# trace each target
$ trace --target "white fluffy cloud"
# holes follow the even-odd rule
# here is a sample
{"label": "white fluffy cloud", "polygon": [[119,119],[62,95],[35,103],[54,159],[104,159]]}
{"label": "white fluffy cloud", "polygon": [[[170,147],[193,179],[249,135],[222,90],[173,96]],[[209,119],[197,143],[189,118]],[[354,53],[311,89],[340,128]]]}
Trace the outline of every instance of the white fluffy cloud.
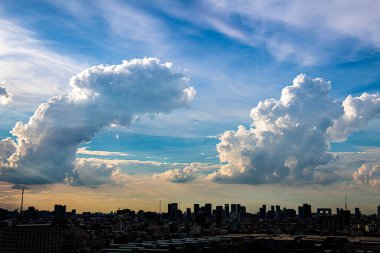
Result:
{"label": "white fluffy cloud", "polygon": [[[294,79],[293,84],[283,89],[279,100],[269,99],[260,102],[251,112],[252,123],[251,128],[247,129],[240,125],[237,131],[226,131],[221,137],[217,148],[221,162],[226,164],[222,166],[220,170],[213,173],[208,176],[212,180],[224,182],[236,182],[253,184],[278,182],[285,183],[329,183],[337,179],[336,172],[327,166],[334,158],[332,154],[328,152],[329,148],[329,141],[336,140],[338,135],[341,139],[356,130],[362,129],[369,120],[377,116],[380,106],[377,102],[377,95],[364,94],[357,98],[348,97],[344,102],[332,99],[328,95],[332,85],[320,78],[312,79],[304,75],[299,75]],[[347,124],[345,119],[352,119]]]}
{"label": "white fluffy cloud", "polygon": [[334,126],[328,130],[333,140],[343,140],[353,132],[363,129],[370,121],[378,116],[380,112],[380,94],[371,94],[363,93],[361,96],[357,97],[348,96],[342,103],[344,110],[344,114],[338,119],[334,121]]}
{"label": "white fluffy cloud", "polygon": [[[215,171],[221,167],[217,164],[211,164],[194,162],[189,164],[182,168],[171,169],[166,171],[162,173],[158,173],[153,175],[154,177],[175,183],[188,183],[193,181],[200,177],[205,176],[205,173],[210,173],[210,171]],[[178,167],[179,163],[178,165],[174,164],[172,164]]]}
{"label": "white fluffy cloud", "polygon": [[182,169],[177,169],[169,170],[159,174],[155,174],[154,176],[174,183],[187,183],[192,181],[196,179],[198,175],[198,170],[195,168],[189,165]]}
{"label": "white fluffy cloud", "polygon": [[39,106],[27,124],[18,122],[11,133],[17,138],[17,143],[13,143],[16,151],[5,159],[2,165],[0,179],[15,183],[32,183],[37,184],[44,183],[61,182],[65,179],[75,178],[80,169],[74,172],[75,154],[80,144],[90,140],[99,130],[111,124],[117,124],[128,127],[138,115],[149,114],[167,113],[175,109],[189,106],[195,94],[194,88],[187,86],[188,79],[180,73],[174,72],[171,63],[161,64],[158,59],[151,58],[127,60],[119,65],[96,66],[88,69],[72,77],[70,81],[71,91],[61,95],[50,98],[49,102]]}
{"label": "white fluffy cloud", "polygon": [[366,164],[362,164],[353,174],[352,176],[353,178],[353,183],[358,184],[368,184],[372,186],[379,186],[380,184],[380,166],[376,165],[370,166]]}
{"label": "white fluffy cloud", "polygon": [[3,81],[1,82],[0,83],[0,104],[7,104],[11,102],[12,101],[11,94],[8,93],[4,85],[5,85],[5,82]]}

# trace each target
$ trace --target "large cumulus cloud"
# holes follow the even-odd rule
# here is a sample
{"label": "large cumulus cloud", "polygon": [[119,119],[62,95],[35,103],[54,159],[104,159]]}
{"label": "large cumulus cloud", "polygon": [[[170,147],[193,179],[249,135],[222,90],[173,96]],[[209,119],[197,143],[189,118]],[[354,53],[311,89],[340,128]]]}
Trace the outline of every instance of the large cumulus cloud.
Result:
{"label": "large cumulus cloud", "polygon": [[[161,64],[158,59],[152,58],[125,61],[119,65],[101,65],[90,68],[72,77],[70,81],[71,91],[62,95],[53,97],[46,103],[40,105],[27,123],[18,122],[11,132],[17,141],[6,139],[1,142],[0,151],[2,165],[0,179],[15,183],[25,184],[30,183],[38,184],[60,182],[77,178],[81,170],[75,171],[75,154],[80,144],[88,141],[101,129],[111,124],[118,124],[124,126],[130,126],[134,119],[142,114],[148,114],[167,113],[175,109],[189,106],[195,94],[194,88],[188,86],[188,79],[183,75],[174,71],[170,63]],[[105,172],[113,170],[100,166]]]}
{"label": "large cumulus cloud", "polygon": [[328,152],[329,148],[329,142],[333,140],[343,140],[352,132],[363,128],[369,120],[377,116],[380,109],[378,94],[371,95],[365,94],[357,98],[349,97],[343,102],[329,98],[329,92],[332,84],[320,78],[312,79],[304,75],[299,75],[293,80],[293,84],[283,89],[279,100],[269,99],[259,102],[257,106],[253,108],[250,116],[254,120],[250,128],[239,126],[237,131],[226,131],[221,137],[217,148],[220,160],[224,165],[217,171],[207,176],[213,180],[223,182],[234,182],[254,184],[265,183],[330,183],[338,178],[333,169],[329,168],[329,164],[334,158],[332,154]]}
{"label": "large cumulus cloud", "polygon": [[362,185],[363,183],[364,185],[379,186],[380,184],[380,166],[376,165],[372,165],[372,166],[366,164],[362,164],[352,175],[354,184],[358,184]]}
{"label": "large cumulus cloud", "polygon": [[370,94],[364,93],[358,97],[353,97],[350,95],[344,100],[342,104],[344,111],[340,118],[336,119],[334,122],[334,126],[329,129],[329,132],[333,140],[341,141],[346,139],[347,136],[356,131],[363,129],[370,121],[378,116],[380,112],[380,95],[376,93],[377,94]]}

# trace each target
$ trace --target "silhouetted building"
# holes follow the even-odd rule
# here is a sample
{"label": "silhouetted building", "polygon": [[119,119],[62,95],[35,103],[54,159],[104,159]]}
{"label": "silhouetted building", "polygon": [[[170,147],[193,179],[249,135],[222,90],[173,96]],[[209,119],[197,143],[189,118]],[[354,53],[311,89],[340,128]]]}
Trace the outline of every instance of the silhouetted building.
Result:
{"label": "silhouetted building", "polygon": [[360,218],[361,216],[361,212],[359,208],[355,208],[355,216],[356,218]]}
{"label": "silhouetted building", "polygon": [[245,206],[241,206],[240,209],[240,217],[243,218],[246,216],[246,207]]}
{"label": "silhouetted building", "polygon": [[339,209],[337,216],[338,217],[339,217],[341,222],[342,222],[343,229],[348,230],[350,226],[350,222],[351,214],[350,210],[347,210]]}
{"label": "silhouetted building", "polygon": [[196,214],[200,213],[200,205],[198,204],[194,204],[194,214]]}
{"label": "silhouetted building", "polygon": [[208,203],[206,203],[205,206],[205,213],[206,217],[210,217],[212,213],[212,204]]}
{"label": "silhouetted building", "polygon": [[298,209],[298,214],[300,218],[306,218],[304,219],[311,218],[311,205],[309,205],[306,203],[304,203],[303,206],[299,206]]}
{"label": "silhouetted building", "polygon": [[11,227],[6,227],[0,228],[0,252],[9,253],[61,253],[62,249],[62,228],[60,227],[50,226],[50,224],[34,224],[32,225],[22,225]]}
{"label": "silhouetted building", "polygon": [[65,218],[66,210],[66,206],[64,205],[58,205],[56,204],[54,208],[54,219],[57,220],[63,220]]}
{"label": "silhouetted building", "polygon": [[333,233],[338,231],[342,231],[344,227],[343,221],[341,217],[337,216],[330,216],[324,215],[320,217],[320,231],[323,233]]}
{"label": "silhouetted building", "polygon": [[296,217],[296,210],[292,209],[290,209],[284,208],[283,213],[284,217],[287,218],[292,218]]}
{"label": "silhouetted building", "polygon": [[186,216],[187,218],[191,218],[191,208],[187,208],[186,211]]}
{"label": "silhouetted building", "polygon": [[221,225],[223,218],[223,206],[216,206],[216,221],[217,225]]}
{"label": "silhouetted building", "polygon": [[265,218],[266,216],[266,205],[262,205],[262,206],[259,210],[259,214],[260,218]]}
{"label": "silhouetted building", "polygon": [[200,212],[201,213],[196,213],[195,216],[195,222],[200,225],[204,226],[206,223],[206,221],[205,214]]}
{"label": "silhouetted building", "polygon": [[5,220],[8,218],[8,210],[4,209],[1,209],[0,207],[0,221]]}
{"label": "silhouetted building", "polygon": [[332,212],[331,208],[317,208],[317,215],[320,216],[331,216],[332,214]]}
{"label": "silhouetted building", "polygon": [[173,220],[176,219],[177,219],[178,215],[177,217],[178,211],[178,203],[172,203],[168,204],[168,218]]}
{"label": "silhouetted building", "polygon": [[231,213],[236,213],[237,211],[237,205],[235,204],[231,204]]}
{"label": "silhouetted building", "polygon": [[225,204],[225,206],[224,204],[225,207],[224,211],[225,209],[225,214],[226,218],[229,218],[230,216],[229,208],[229,204]]}
{"label": "silhouetted building", "polygon": [[25,211],[24,212],[24,220],[27,219],[36,219],[36,209],[33,207],[27,207],[29,208]]}
{"label": "silhouetted building", "polygon": [[379,220],[380,218],[380,206],[377,206],[377,216]]}

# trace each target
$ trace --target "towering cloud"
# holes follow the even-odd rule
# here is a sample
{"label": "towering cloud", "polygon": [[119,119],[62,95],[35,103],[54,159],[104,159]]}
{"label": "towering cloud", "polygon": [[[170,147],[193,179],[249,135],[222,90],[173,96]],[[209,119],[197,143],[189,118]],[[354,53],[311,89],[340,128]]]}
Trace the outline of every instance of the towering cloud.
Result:
{"label": "towering cloud", "polygon": [[353,183],[358,184],[368,184],[372,186],[379,186],[380,184],[380,166],[374,164],[371,168],[370,166],[366,164],[362,164],[362,166],[357,169],[358,170],[353,173]]}
{"label": "towering cloud", "polygon": [[304,75],[299,75],[294,79],[293,84],[283,89],[279,100],[269,99],[260,102],[251,112],[252,123],[251,128],[247,129],[240,125],[237,131],[226,131],[221,137],[217,148],[221,162],[226,163],[220,170],[209,175],[210,179],[223,182],[236,182],[253,184],[278,182],[285,183],[328,183],[336,180],[337,176],[333,170],[327,170],[328,164],[333,158],[332,154],[328,152],[330,140],[342,140],[352,132],[363,128],[367,122],[379,114],[380,106],[378,99],[378,94],[373,95],[365,94],[357,98],[349,97],[343,102],[331,99],[328,95],[332,85],[320,78],[312,79]]}
{"label": "towering cloud", "polygon": [[2,81],[1,83],[0,81],[0,104],[7,104],[11,102],[12,101],[11,96],[7,91],[5,87],[4,88],[5,82],[6,81]]}
{"label": "towering cloud", "polygon": [[[65,179],[69,181],[78,177],[80,170],[74,171],[75,155],[76,151],[81,143],[88,141],[101,129],[111,124],[117,124],[128,127],[138,115],[147,114],[167,113],[178,108],[189,106],[195,95],[195,89],[187,86],[188,80],[184,75],[174,72],[171,63],[161,64],[158,59],[152,58],[125,61],[119,65],[96,66],[85,70],[71,78],[70,83],[72,90],[68,93],[53,97],[46,103],[39,106],[27,124],[18,121],[12,132],[13,136],[17,138],[17,142],[6,139],[1,142],[0,153],[2,161],[0,179],[12,182],[25,184],[30,183],[40,184],[45,183],[61,182]],[[105,172],[109,173],[112,169],[101,166]],[[82,180],[79,184],[86,182]]]}
{"label": "towering cloud", "polygon": [[344,114],[342,114],[340,118],[334,120],[334,126],[328,130],[333,140],[344,140],[352,133],[359,130],[363,129],[371,120],[379,115],[380,111],[380,94],[371,94],[363,93],[361,96],[357,97],[348,96],[343,102],[342,105],[344,109]]}

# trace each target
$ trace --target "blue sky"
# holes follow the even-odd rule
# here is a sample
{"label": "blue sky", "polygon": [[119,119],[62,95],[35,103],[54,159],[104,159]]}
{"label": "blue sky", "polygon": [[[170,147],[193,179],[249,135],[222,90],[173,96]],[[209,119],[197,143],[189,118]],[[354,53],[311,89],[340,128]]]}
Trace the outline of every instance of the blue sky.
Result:
{"label": "blue sky", "polygon": [[[196,185],[192,198],[228,201],[228,197],[219,194],[225,186],[231,189],[231,198],[241,197],[243,203],[253,209],[262,201],[277,202],[279,198],[274,191],[256,200],[249,200],[248,193],[262,187],[283,187],[290,192],[309,187],[323,187],[344,194],[348,193],[359,203],[364,193],[374,197],[378,191],[377,174],[379,138],[379,100],[376,96],[380,88],[380,33],[377,1],[320,1],[313,3],[306,1],[216,1],[212,0],[194,1],[62,1],[5,1],[0,4],[0,78],[1,84],[12,97],[12,101],[0,105],[0,140],[10,136],[18,146],[25,133],[10,133],[17,121],[27,123],[39,105],[60,94],[71,94],[70,78],[85,69],[102,64],[121,64],[123,60],[148,57],[158,58],[161,65],[168,61],[174,64],[169,69],[188,78],[186,86],[194,87],[196,95],[188,102],[158,111],[154,110],[147,113],[131,110],[135,117],[127,124],[104,123],[100,129],[69,149],[76,148],[75,160],[64,157],[74,164],[73,177],[55,176],[40,185],[34,181],[4,176],[0,179],[8,190],[15,183],[32,184],[30,194],[37,196],[43,189],[87,192],[88,187],[94,191],[106,191],[111,195],[118,191],[129,192],[122,187],[133,187],[135,181],[143,180],[148,186],[152,180],[184,194],[163,196],[168,201],[192,200],[185,194],[187,188]],[[261,110],[253,120],[249,113],[262,101],[273,97],[279,105],[286,102],[280,97],[284,86],[299,86],[302,92],[320,92],[309,88],[319,77],[331,82],[331,91],[317,99],[326,99],[328,106],[318,105],[322,110],[311,108],[306,114],[299,112],[303,108],[283,109],[273,120]],[[289,131],[277,122],[289,115],[292,121],[321,130],[313,138],[321,137],[324,141],[317,148],[315,159],[305,160],[301,168],[302,158],[294,154],[278,153],[277,146],[313,147],[316,140],[307,145],[301,141],[304,132]],[[271,149],[260,149],[257,138],[270,129],[272,125],[287,134],[294,134],[300,138],[285,138]],[[364,92],[375,96],[354,100],[352,110],[358,112],[357,117],[348,122],[341,103],[350,95],[356,99]],[[313,112],[327,117],[332,123],[330,132],[322,122],[309,119],[307,114]],[[136,199],[136,207],[152,208],[147,202],[158,199],[158,193]],[[315,196],[316,192],[294,199],[282,196],[291,206]],[[268,153],[284,158],[280,165],[261,162],[272,157]],[[32,134],[36,141],[45,137],[42,128]],[[55,124],[61,128],[71,119],[57,118]],[[16,200],[0,200],[8,207],[18,206]],[[43,172],[26,167],[29,178]],[[80,173],[95,176],[93,181],[80,180]],[[367,167],[357,179],[354,174],[364,163]],[[9,161],[2,160],[1,169],[10,169]],[[300,73],[306,74],[308,78],[292,82]],[[335,202],[332,198],[317,203],[328,205]],[[110,115],[118,109],[109,106]],[[237,130],[242,124],[248,132]],[[341,101],[336,110],[333,101]],[[293,169],[304,171],[291,175]],[[161,94],[164,103],[168,94]],[[361,203],[371,210],[370,203]],[[276,129],[271,132],[278,139]],[[262,174],[248,174],[252,170]],[[17,151],[18,156],[23,157],[22,151]],[[247,193],[240,197],[243,188]],[[307,100],[303,106],[311,106]],[[234,131],[227,137],[228,130]],[[330,85],[323,83],[322,88]]]}

